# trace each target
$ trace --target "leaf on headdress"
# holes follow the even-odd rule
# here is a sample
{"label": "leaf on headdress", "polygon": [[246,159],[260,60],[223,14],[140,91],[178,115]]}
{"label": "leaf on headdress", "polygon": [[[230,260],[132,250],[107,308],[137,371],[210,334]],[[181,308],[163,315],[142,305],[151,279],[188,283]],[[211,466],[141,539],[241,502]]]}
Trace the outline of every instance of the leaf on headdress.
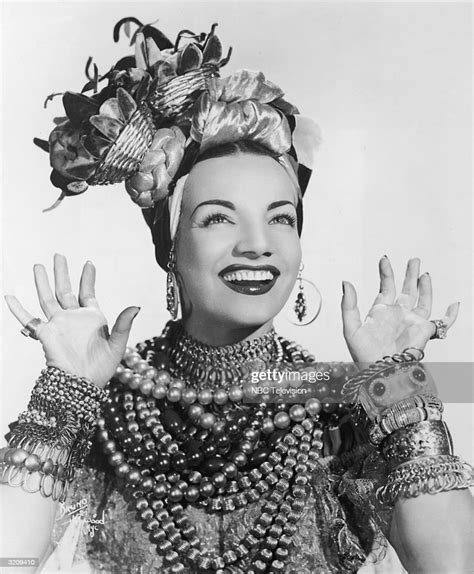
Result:
{"label": "leaf on headdress", "polygon": [[153,38],[148,37],[146,40],[146,45],[148,61],[148,67],[153,66],[156,62],[160,61],[163,57],[160,50],[156,44]]}
{"label": "leaf on headdress", "polygon": [[82,136],[81,141],[82,144],[88,153],[89,153],[95,158],[100,158],[107,152],[111,145],[110,141],[99,134],[97,130],[93,129],[91,134],[86,135]]}
{"label": "leaf on headdress", "polygon": [[37,138],[33,138],[33,143],[46,152],[49,153],[50,149],[49,143],[48,141]]}
{"label": "leaf on headdress", "polygon": [[114,65],[113,69],[118,71],[123,70],[127,70],[131,68],[135,68],[136,66],[136,61],[134,56],[126,56],[122,58]]}
{"label": "leaf on headdress", "polygon": [[53,123],[57,126],[62,124],[67,121],[68,121],[68,118],[65,116],[61,116],[63,117],[57,117],[53,118]]}
{"label": "leaf on headdress", "polygon": [[130,23],[135,23],[140,29],[143,25],[142,24],[137,18],[133,17],[125,17],[120,20],[114,27],[113,32],[113,36],[114,42],[118,42],[120,37],[120,33],[122,26],[126,25],[130,26]]}
{"label": "leaf on headdress", "polygon": [[218,37],[214,35],[210,35],[206,43],[203,53],[203,63],[218,64],[222,57],[222,45]]}
{"label": "leaf on headdress", "polygon": [[93,163],[86,163],[70,167],[65,170],[67,174],[74,178],[82,180],[87,180],[93,174],[96,169],[98,162],[94,161]]}
{"label": "leaf on headdress", "polygon": [[94,115],[89,118],[90,123],[96,128],[107,138],[112,142],[116,140],[122,130],[124,126],[123,123],[115,119],[104,116]]}
{"label": "leaf on headdress", "polygon": [[164,61],[159,61],[153,68],[152,72],[154,79],[150,87],[151,91],[152,91],[158,87],[165,84],[175,77],[177,76],[176,72],[173,68],[168,62]]}
{"label": "leaf on headdress", "polygon": [[83,121],[88,119],[93,115],[97,113],[98,106],[96,101],[82,94],[71,92],[66,92],[63,97],[63,104],[67,115],[72,124],[76,127],[80,127]]}
{"label": "leaf on headdress", "polygon": [[197,69],[202,65],[203,59],[203,55],[200,49],[196,45],[191,43],[186,46],[181,54],[180,61],[178,69],[180,74],[183,74],[190,71]]}
{"label": "leaf on headdress", "polygon": [[142,31],[146,38],[152,38],[156,44],[159,49],[162,50],[166,49],[173,48],[173,44],[161,31],[151,25],[147,25],[143,27]]}
{"label": "leaf on headdress", "polygon": [[100,106],[99,111],[99,115],[108,117],[116,119],[120,121],[124,120],[118,101],[117,97],[113,98],[109,98]]}
{"label": "leaf on headdress", "polygon": [[136,102],[130,95],[127,91],[122,88],[117,88],[117,98],[119,107],[124,118],[128,122],[137,108]]}
{"label": "leaf on headdress", "polygon": [[141,68],[142,69],[147,70],[148,66],[146,49],[145,44],[145,38],[142,32],[139,32],[137,35],[135,45],[135,56],[136,64],[137,68]]}

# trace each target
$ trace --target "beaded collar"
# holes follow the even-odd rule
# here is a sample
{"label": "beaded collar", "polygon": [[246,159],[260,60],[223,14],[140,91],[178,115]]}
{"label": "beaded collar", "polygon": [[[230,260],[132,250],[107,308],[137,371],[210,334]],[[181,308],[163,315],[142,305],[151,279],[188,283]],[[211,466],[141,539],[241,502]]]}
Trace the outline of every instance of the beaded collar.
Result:
{"label": "beaded collar", "polygon": [[274,329],[257,338],[230,345],[220,346],[213,346],[204,344],[187,334],[181,325],[170,350],[170,358],[172,363],[171,370],[173,375],[179,377],[186,382],[191,382],[201,388],[209,388],[213,390],[219,388],[227,389],[230,385],[244,382],[251,371],[260,371],[270,368],[277,367],[281,364],[284,354],[282,344]]}

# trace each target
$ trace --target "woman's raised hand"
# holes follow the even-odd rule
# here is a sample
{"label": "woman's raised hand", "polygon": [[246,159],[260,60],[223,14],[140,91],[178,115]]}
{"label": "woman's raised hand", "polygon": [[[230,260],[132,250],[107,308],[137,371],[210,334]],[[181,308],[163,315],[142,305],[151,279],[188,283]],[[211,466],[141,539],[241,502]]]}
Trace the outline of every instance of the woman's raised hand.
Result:
{"label": "woman's raised hand", "polygon": [[[34,276],[39,302],[47,321],[43,321],[36,327],[35,334],[43,347],[47,366],[56,367],[74,375],[87,378],[101,388],[110,380],[122,358],[128,339],[133,320],[139,312],[140,307],[128,307],[121,312],[109,334],[108,325],[95,297],[95,267],[89,260],[82,270],[78,299],[72,290],[66,257],[56,254],[54,258],[54,270],[55,294],[53,294],[45,267],[39,264],[34,266]],[[34,318],[21,304],[15,296],[6,294],[5,299],[12,313],[24,327]]]}
{"label": "woman's raised hand", "polygon": [[[348,281],[343,282],[342,312],[344,335],[349,351],[356,362],[373,362],[387,355],[398,353],[409,347],[423,349],[428,341],[435,333],[437,327],[429,320],[432,304],[432,289],[431,278],[427,272],[419,276],[420,260],[416,258],[409,260],[401,293],[396,299],[396,292],[394,274],[389,259],[385,256],[379,261],[380,290],[364,321],[362,323],[357,303],[357,295],[354,286]],[[454,303],[448,306],[445,317],[441,319],[448,330],[458,316],[459,303]]]}

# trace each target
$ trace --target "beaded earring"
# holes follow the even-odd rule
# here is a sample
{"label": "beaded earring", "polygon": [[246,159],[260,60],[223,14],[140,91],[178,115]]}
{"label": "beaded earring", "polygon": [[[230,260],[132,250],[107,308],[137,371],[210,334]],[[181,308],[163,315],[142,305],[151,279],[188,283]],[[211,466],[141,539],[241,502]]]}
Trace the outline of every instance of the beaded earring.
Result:
{"label": "beaded earring", "polygon": [[287,311],[286,315],[288,320],[293,324],[300,326],[304,326],[313,322],[319,314],[321,308],[322,300],[321,294],[315,285],[310,281],[302,277],[302,273],[304,266],[302,263],[298,273],[297,282],[289,300],[293,302],[292,304],[287,306]]}
{"label": "beaded earring", "polygon": [[175,273],[176,267],[176,261],[174,248],[174,244],[169,254],[170,255],[167,267],[168,267],[166,287],[166,293],[167,309],[171,315],[172,319],[176,320],[178,315],[179,301],[179,291]]}

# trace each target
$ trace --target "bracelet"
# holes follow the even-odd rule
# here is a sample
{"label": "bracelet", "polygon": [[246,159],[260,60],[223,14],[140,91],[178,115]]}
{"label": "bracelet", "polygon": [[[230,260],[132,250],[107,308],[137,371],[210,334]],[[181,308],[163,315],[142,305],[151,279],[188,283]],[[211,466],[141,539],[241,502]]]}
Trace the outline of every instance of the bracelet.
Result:
{"label": "bracelet", "polygon": [[369,440],[375,446],[379,446],[384,439],[393,432],[410,424],[422,422],[428,420],[441,420],[444,408],[442,402],[437,397],[430,395],[414,395],[396,403],[387,409],[380,415],[376,417],[374,423],[369,431]]}
{"label": "bracelet", "polygon": [[449,455],[439,455],[422,457],[401,465],[390,473],[386,484],[377,490],[376,496],[382,503],[392,505],[401,498],[412,498],[424,494],[435,494],[456,489],[468,488],[474,484],[474,473],[472,467],[457,456]]}
{"label": "bracelet", "polygon": [[18,420],[10,425],[10,431],[6,436],[9,446],[1,451],[0,462],[0,480],[12,486],[20,486],[28,492],[39,492],[44,496],[50,496],[56,500],[64,500],[66,496],[67,484],[73,480],[75,469],[81,466],[91,446],[91,439],[97,421],[108,393],[86,379],[72,375],[54,367],[49,367],[43,370],[35,385],[26,411],[20,414]]}
{"label": "bracelet", "polygon": [[447,427],[444,421],[439,420],[437,421],[425,421],[418,423],[409,425],[394,432],[381,443],[381,453],[383,457],[388,463],[391,469],[393,469],[405,463],[423,456],[448,455],[452,455],[453,449],[451,436]]}
{"label": "bracelet", "polygon": [[[406,373],[413,384],[422,391],[425,386],[426,380],[426,374],[424,370],[418,363],[424,358],[424,354],[422,350],[414,348],[407,348],[400,354],[395,354],[392,356],[386,356],[372,364],[366,369],[359,374],[348,381],[343,385],[341,394],[347,403],[357,403],[360,412],[361,406],[367,411],[366,405],[360,404],[365,402],[363,395],[377,395],[380,390],[384,391],[386,377],[393,375],[396,371],[400,370]],[[360,392],[364,389],[364,393]]]}

